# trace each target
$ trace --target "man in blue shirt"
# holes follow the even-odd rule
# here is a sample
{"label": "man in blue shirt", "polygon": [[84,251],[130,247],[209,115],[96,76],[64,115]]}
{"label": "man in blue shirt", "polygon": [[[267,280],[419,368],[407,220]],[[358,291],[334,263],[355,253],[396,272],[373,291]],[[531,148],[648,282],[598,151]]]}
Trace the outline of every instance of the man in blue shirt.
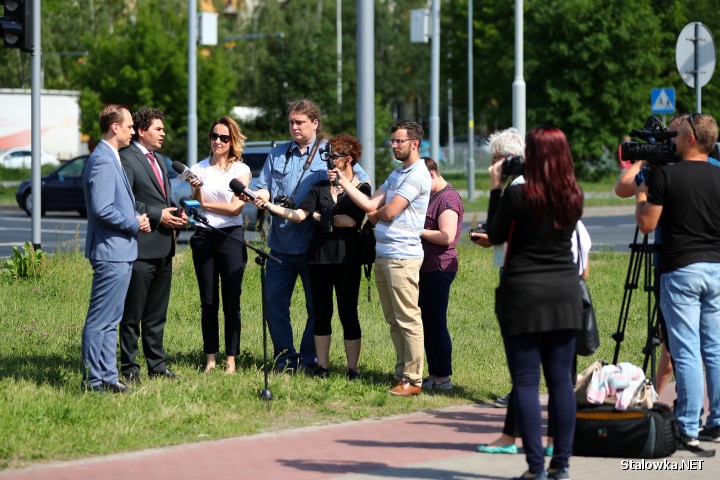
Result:
{"label": "man in blue shirt", "polygon": [[[272,256],[280,259],[282,263],[271,261],[267,263],[266,292],[266,312],[270,335],[274,346],[275,370],[293,372],[297,369],[312,371],[316,364],[313,333],[315,320],[306,259],[306,254],[317,223],[311,216],[298,224],[274,215],[271,221],[270,233],[268,241]],[[261,207],[264,200],[288,208],[296,208],[315,184],[328,178],[327,166],[320,153],[326,143],[320,127],[321,112],[315,103],[307,98],[288,103],[289,130],[293,140],[276,146],[270,152],[259,177],[256,193],[258,197],[256,204]],[[298,275],[302,280],[308,317],[304,329],[299,353],[295,350],[290,315],[290,306],[292,295]],[[367,179],[367,174],[356,164],[359,177]]]}

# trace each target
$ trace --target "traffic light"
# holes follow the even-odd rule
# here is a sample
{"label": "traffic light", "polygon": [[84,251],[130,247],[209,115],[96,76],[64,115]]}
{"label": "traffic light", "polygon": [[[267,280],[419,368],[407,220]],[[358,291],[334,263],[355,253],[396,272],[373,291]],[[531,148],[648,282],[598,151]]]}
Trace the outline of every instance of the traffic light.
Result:
{"label": "traffic light", "polygon": [[0,4],[4,5],[4,10],[3,15],[0,19],[0,31],[6,48],[19,48],[27,52],[33,52],[33,0],[0,0]]}

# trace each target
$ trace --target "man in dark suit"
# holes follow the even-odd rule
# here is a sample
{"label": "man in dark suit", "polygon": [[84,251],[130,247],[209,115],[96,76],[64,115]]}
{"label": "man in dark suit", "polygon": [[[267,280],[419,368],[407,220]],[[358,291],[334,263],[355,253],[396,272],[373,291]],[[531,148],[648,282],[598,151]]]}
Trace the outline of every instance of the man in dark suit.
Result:
{"label": "man in dark suit", "polygon": [[163,342],[172,276],[172,261],[175,251],[175,229],[183,226],[188,219],[183,211],[178,215],[171,199],[171,188],[164,159],[155,152],[161,148],[165,135],[162,111],[148,107],[142,107],[133,114],[135,132],[132,144],[120,152],[120,158],[135,197],[135,207],[138,212],[148,216],[152,231],[138,239],[138,256],[132,267],[132,275],[125,303],[124,313],[120,326],[121,373],[125,382],[140,383],[140,366],[138,360],[138,338],[142,336],[143,350],[148,369],[148,376],[175,379],[175,374],[167,367]]}
{"label": "man in dark suit", "polygon": [[116,105],[107,105],[100,114],[99,123],[103,138],[88,159],[84,174],[84,192],[88,217],[85,255],[89,260],[93,269],[91,297],[82,336],[82,356],[83,388],[89,391],[125,393],[130,389],[118,379],[116,348],[117,344],[117,326],[122,317],[125,298],[131,275],[132,262],[137,258],[137,232],[150,232],[148,216],[135,212],[135,199],[126,175],[121,165],[118,150],[129,145],[134,130],[132,118],[128,110]]}

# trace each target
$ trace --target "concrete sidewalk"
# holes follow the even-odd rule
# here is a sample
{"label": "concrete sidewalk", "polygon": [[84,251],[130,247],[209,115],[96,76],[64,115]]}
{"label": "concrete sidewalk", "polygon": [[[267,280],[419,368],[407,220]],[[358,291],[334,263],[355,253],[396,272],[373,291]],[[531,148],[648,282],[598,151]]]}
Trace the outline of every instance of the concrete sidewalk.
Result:
{"label": "concrete sidewalk", "polygon": [[[27,480],[93,479],[102,480],[152,479],[163,480],[187,480],[203,478],[232,479],[294,480],[325,479],[504,479],[518,476],[526,470],[525,455],[481,454],[475,451],[477,444],[491,442],[502,429],[505,411],[488,405],[469,405],[400,416],[289,430],[270,434],[264,434],[66,462],[34,466],[29,469],[0,472],[0,479]],[[615,477],[636,479],[717,478],[720,474],[720,457],[702,458],[685,451],[679,451],[667,459],[643,460],[607,458],[571,457],[571,474],[573,479],[604,480]],[[674,392],[672,386],[662,400],[672,402]],[[714,449],[716,444],[702,443],[703,448]],[[547,398],[544,394],[541,401],[545,405]]]}

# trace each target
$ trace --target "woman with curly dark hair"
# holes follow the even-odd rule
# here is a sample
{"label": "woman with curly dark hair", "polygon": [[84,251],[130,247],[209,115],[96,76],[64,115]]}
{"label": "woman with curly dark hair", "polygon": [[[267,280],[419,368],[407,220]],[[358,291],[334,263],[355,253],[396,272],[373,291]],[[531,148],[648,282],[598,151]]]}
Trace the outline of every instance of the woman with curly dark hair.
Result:
{"label": "woman with curly dark hair", "polygon": [[[342,187],[333,185],[327,179],[314,186],[297,209],[289,209],[265,201],[264,207],[273,214],[297,223],[311,217],[316,221],[317,225],[308,250],[307,259],[312,297],[316,317],[314,329],[314,337],[317,361],[313,374],[325,379],[329,374],[329,352],[331,340],[331,322],[333,314],[333,289],[336,295],[338,312],[343,329],[345,350],[348,364],[347,376],[350,381],[359,379],[357,366],[360,353],[361,333],[357,310],[361,273],[359,250],[359,230],[366,213],[346,195]],[[328,143],[332,148],[334,165],[361,191],[369,197],[371,188],[367,182],[359,181],[352,169],[362,155],[362,145],[356,137],[342,133],[330,139]]]}
{"label": "woman with curly dark hair", "polygon": [[[527,133],[524,184],[508,187],[500,198],[499,191],[492,191],[489,212],[488,238],[493,245],[507,242],[506,260],[496,295],[495,308],[502,334],[513,384],[512,393],[529,469],[522,478],[568,478],[568,462],[571,455],[576,407],[572,379],[576,333],[581,328],[582,306],[577,269],[570,251],[575,226],[582,213],[583,196],[574,176],[573,161],[567,139],[561,130],[552,126],[540,126]],[[539,395],[540,365],[543,369],[550,396],[549,408],[554,428],[554,453],[547,473],[544,466]]]}
{"label": "woman with curly dark hair", "polygon": [[201,309],[201,321],[204,349],[206,356],[205,372],[212,370],[216,364],[216,354],[219,349],[219,321],[218,317],[221,291],[225,327],[226,373],[235,373],[235,357],[239,352],[241,324],[240,319],[240,302],[241,286],[247,259],[247,250],[238,240],[244,240],[242,211],[245,203],[228,189],[229,181],[238,178],[248,185],[251,177],[250,168],[242,161],[242,156],[245,138],[236,122],[230,117],[222,116],[213,123],[208,135],[211,155],[190,168],[196,178],[188,180],[193,188],[193,198],[199,201],[209,225],[198,222],[190,243],[200,293]]}

